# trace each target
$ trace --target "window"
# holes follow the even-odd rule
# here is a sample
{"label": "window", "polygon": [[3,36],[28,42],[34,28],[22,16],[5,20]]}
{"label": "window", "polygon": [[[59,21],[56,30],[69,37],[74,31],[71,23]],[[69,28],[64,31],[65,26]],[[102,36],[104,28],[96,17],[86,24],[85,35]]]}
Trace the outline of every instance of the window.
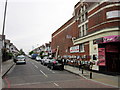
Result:
{"label": "window", "polygon": [[86,30],[88,30],[88,23],[85,24]]}
{"label": "window", "polygon": [[84,44],[80,44],[80,52],[84,52]]}
{"label": "window", "polygon": [[84,12],[86,10],[86,6],[84,4],[83,8]]}
{"label": "window", "polygon": [[82,22],[84,22],[84,13],[82,16]]}
{"label": "window", "polygon": [[84,11],[82,6],[81,9],[81,13]]}
{"label": "window", "polygon": [[88,18],[88,13],[86,11],[85,16],[85,20],[89,19]]}
{"label": "window", "polygon": [[79,37],[81,37],[81,26],[79,29]]}
{"label": "window", "polygon": [[81,26],[81,38],[83,35],[83,26]]}
{"label": "window", "polygon": [[83,35],[84,37],[84,25],[82,25],[82,29]]}

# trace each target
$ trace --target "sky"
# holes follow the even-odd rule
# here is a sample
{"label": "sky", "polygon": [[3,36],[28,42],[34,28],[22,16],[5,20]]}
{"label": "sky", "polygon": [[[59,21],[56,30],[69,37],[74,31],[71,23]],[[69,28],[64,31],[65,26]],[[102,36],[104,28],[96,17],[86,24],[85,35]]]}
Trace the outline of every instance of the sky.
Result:
{"label": "sky", "polygon": [[[32,50],[32,49],[42,45],[51,41],[51,35],[66,22],[72,17],[72,12],[73,14],[75,4],[76,4],[81,0],[8,0],[7,12],[6,17],[5,31],[6,39],[7,39],[11,40],[11,44],[12,42],[18,49],[22,49],[27,53]],[[3,20],[4,10],[5,4],[5,0],[0,0],[0,34],[2,34]]]}

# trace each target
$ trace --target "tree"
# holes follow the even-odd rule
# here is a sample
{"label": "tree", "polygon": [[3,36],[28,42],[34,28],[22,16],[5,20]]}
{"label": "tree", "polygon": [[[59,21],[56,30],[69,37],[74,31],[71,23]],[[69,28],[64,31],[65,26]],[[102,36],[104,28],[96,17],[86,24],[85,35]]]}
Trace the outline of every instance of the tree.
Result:
{"label": "tree", "polygon": [[40,57],[43,59],[44,56],[43,55],[44,51],[41,51],[40,53]]}
{"label": "tree", "polygon": [[22,50],[24,49],[20,49],[20,55],[25,55],[24,51]]}
{"label": "tree", "polygon": [[35,52],[32,51],[28,53],[30,54],[29,55],[33,54]]}

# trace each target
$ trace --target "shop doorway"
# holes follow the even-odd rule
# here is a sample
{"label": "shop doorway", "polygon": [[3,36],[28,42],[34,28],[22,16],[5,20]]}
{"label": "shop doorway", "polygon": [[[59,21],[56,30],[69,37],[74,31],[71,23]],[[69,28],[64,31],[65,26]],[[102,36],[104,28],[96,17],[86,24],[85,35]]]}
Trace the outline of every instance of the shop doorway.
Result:
{"label": "shop doorway", "polygon": [[110,72],[115,72],[120,73],[120,69],[119,71],[120,65],[119,67],[120,62],[119,57],[119,53],[107,52],[106,55],[106,61],[107,71]]}

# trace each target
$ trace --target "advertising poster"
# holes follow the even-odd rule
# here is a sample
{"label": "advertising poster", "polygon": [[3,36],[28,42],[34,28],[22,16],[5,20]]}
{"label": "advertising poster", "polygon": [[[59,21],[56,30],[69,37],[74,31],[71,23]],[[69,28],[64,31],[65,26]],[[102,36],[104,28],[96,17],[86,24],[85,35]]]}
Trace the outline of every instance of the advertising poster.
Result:
{"label": "advertising poster", "polygon": [[105,48],[99,48],[98,50],[99,54],[98,52],[98,58],[99,60],[97,64],[100,66],[105,66],[106,65],[105,56]]}

